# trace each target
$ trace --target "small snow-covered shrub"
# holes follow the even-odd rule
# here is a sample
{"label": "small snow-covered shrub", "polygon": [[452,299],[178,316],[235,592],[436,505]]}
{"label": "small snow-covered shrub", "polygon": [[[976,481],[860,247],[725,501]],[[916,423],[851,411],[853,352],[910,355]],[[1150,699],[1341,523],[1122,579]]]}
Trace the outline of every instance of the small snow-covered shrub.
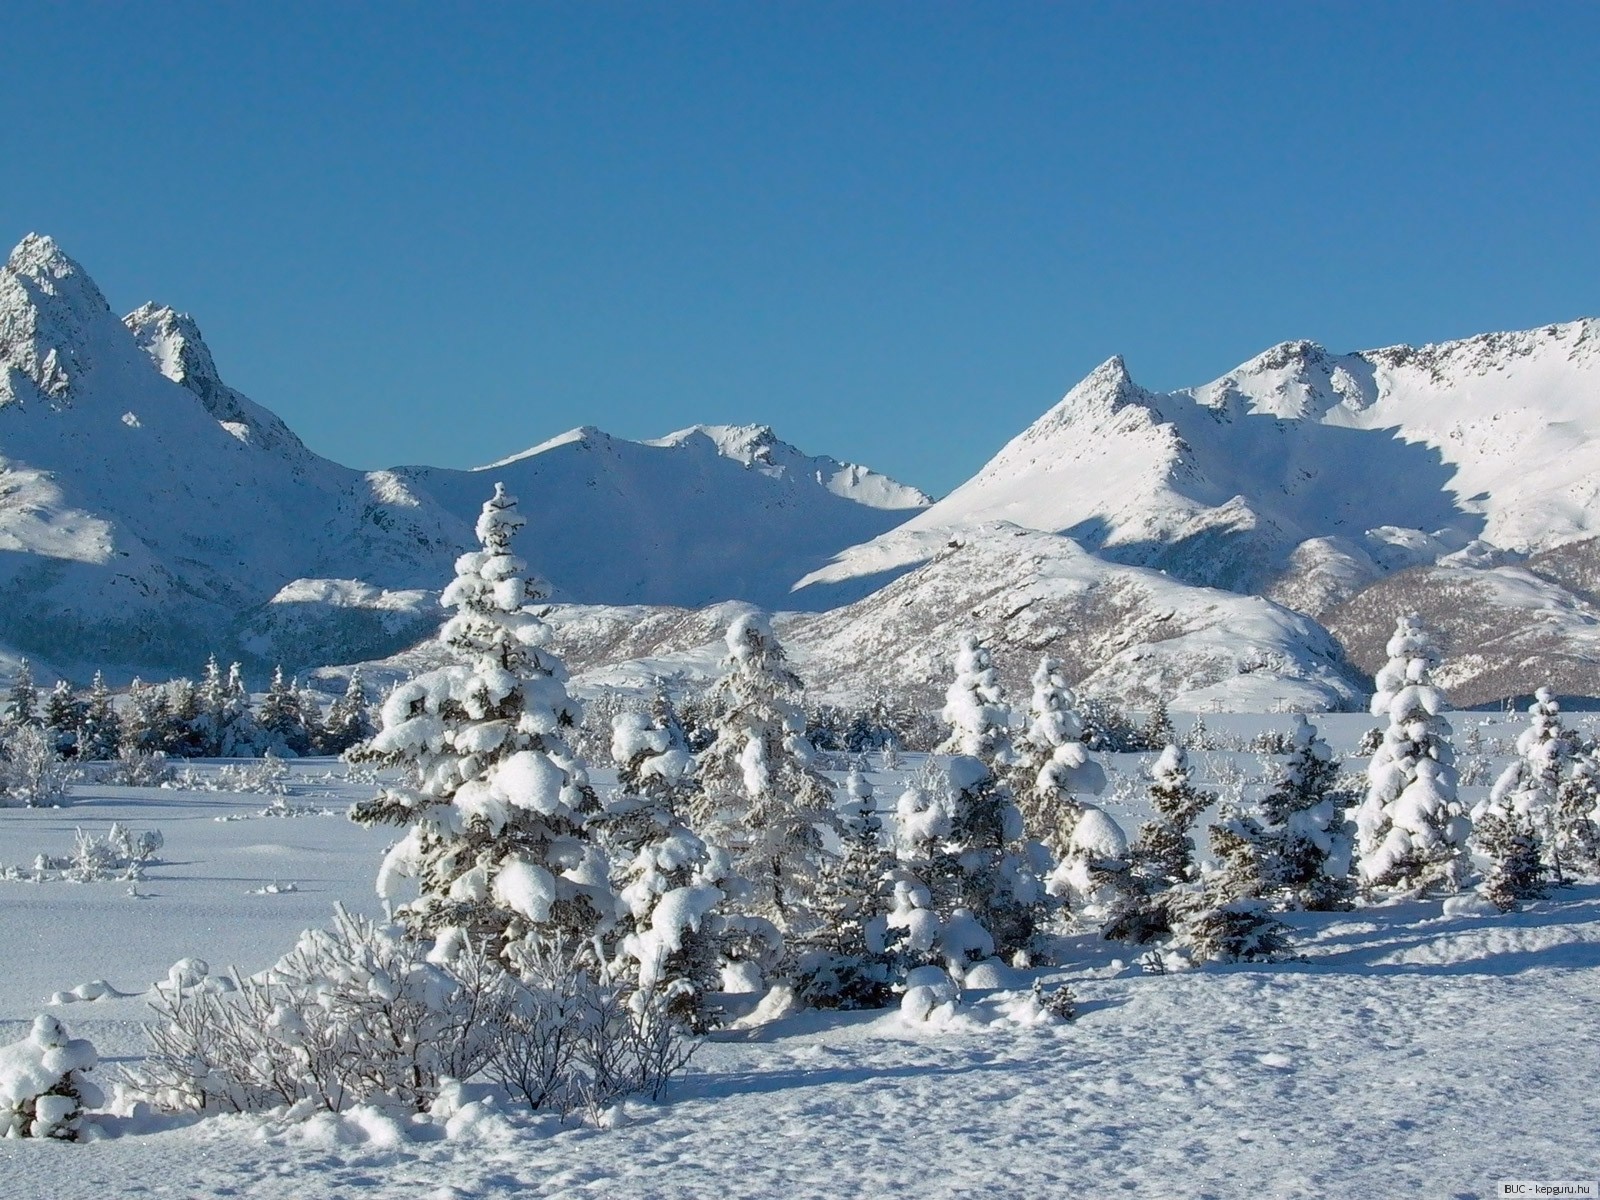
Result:
{"label": "small snow-covered shrub", "polygon": [[[142,878],[142,869],[164,845],[164,837],[158,829],[136,834],[118,822],[114,822],[104,835],[98,835],[79,828],[75,830],[73,850],[66,856],[37,855],[29,878],[43,883],[58,873],[60,878],[73,882],[134,881]],[[22,878],[20,872],[7,872],[13,878]]]}
{"label": "small snow-covered shrub", "polygon": [[67,775],[54,740],[44,729],[34,725],[22,725],[8,731],[0,750],[0,802],[29,807],[47,807],[59,804],[65,796]]}
{"label": "small snow-covered shrub", "polygon": [[85,1130],[84,1109],[97,1107],[105,1102],[100,1090],[84,1076],[97,1065],[98,1055],[89,1040],[71,1038],[62,1024],[51,1015],[37,1016],[27,1039],[0,1048],[0,1138],[30,1137],[78,1140]]}
{"label": "small snow-covered shrub", "polygon": [[476,949],[463,946],[447,966],[426,960],[423,944],[339,908],[331,930],[306,930],[294,950],[261,976],[233,979],[234,991],[157,987],[156,1023],[147,1027],[151,1053],[128,1074],[133,1092],[168,1110],[252,1111],[297,1104],[336,1112],[358,1103],[386,1103],[418,1111],[426,1110],[447,1078],[467,1079],[483,1067],[502,1028],[502,1013],[509,999],[509,977]]}
{"label": "small snow-covered shrub", "polygon": [[261,760],[248,764],[231,764],[223,766],[214,777],[214,783],[207,790],[226,792],[282,796],[287,794],[287,782],[290,772],[286,762],[269,751]]}
{"label": "small snow-covered shrub", "polygon": [[499,1015],[500,1027],[489,1048],[486,1075],[536,1110],[553,1110],[565,1115],[581,1110],[594,1117],[626,1095],[640,1093],[659,1099],[672,1076],[686,1066],[699,1044],[686,1036],[683,1023],[671,1009],[671,995],[664,991],[635,991],[630,996],[614,986],[596,982],[573,952],[535,944],[518,953],[519,982]]}
{"label": "small snow-covered shrub", "polygon": [[97,836],[79,828],[75,831],[74,847],[69,864],[63,870],[63,877],[76,882],[98,882],[113,878],[135,880],[142,876],[142,868],[165,843],[160,831],[147,831],[137,835],[115,821],[105,835]]}
{"label": "small snow-covered shrub", "polygon": [[1044,988],[1043,981],[1035,978],[1032,988],[1032,1000],[1039,1010],[1060,1021],[1069,1022],[1077,1016],[1076,998],[1068,986],[1064,983],[1047,992]]}
{"label": "small snow-covered shrub", "polygon": [[124,746],[115,758],[97,772],[96,781],[105,785],[128,787],[159,787],[175,779],[175,772],[168,762],[166,754],[160,750],[145,752]]}

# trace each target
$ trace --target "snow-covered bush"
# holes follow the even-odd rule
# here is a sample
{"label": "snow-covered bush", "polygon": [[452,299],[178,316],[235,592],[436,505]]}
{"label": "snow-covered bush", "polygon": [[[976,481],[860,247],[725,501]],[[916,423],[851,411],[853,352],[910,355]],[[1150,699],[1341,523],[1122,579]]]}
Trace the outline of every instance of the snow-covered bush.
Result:
{"label": "snow-covered bush", "polygon": [[330,930],[306,930],[293,950],[261,976],[233,978],[231,990],[158,986],[148,1056],[128,1073],[134,1093],[168,1110],[252,1111],[297,1104],[336,1112],[358,1103],[389,1103],[422,1112],[447,1079],[467,1079],[486,1066],[515,982],[478,947],[460,944],[447,964],[427,960],[427,945],[339,908]]}
{"label": "snow-covered bush", "polygon": [[71,1038],[62,1024],[53,1016],[39,1015],[25,1040],[0,1047],[0,1138],[51,1138],[61,1140],[79,1140],[87,1127],[83,1111],[103,1105],[103,1093],[85,1075],[99,1063],[95,1048],[88,1040]]}
{"label": "snow-covered bush", "polygon": [[159,787],[176,779],[176,773],[163,750],[144,751],[123,745],[105,767],[97,769],[95,773],[96,781],[107,785],[125,787]]}
{"label": "snow-covered bush", "polygon": [[160,830],[151,830],[136,834],[118,822],[113,822],[105,834],[95,834],[80,828],[75,830],[72,853],[64,856],[40,854],[36,857],[31,873],[7,872],[9,877],[44,882],[55,876],[73,882],[135,881],[141,879],[144,866],[152,861],[165,842]]}
{"label": "snow-covered bush", "polygon": [[[476,526],[482,549],[461,556],[440,603],[454,610],[438,637],[459,661],[396,686],[382,706],[382,728],[363,752],[372,762],[409,769],[411,779],[353,807],[352,816],[363,824],[395,824],[408,830],[380,867],[378,888],[397,916],[419,935],[449,938],[460,932],[497,955],[525,937],[584,945],[614,919],[617,901],[610,889],[606,860],[585,829],[586,820],[599,806],[582,763],[571,753],[562,735],[576,723],[578,709],[566,691],[564,666],[544,648],[551,631],[531,606],[546,590],[509,547],[523,521],[512,498],[498,483]],[[406,899],[407,880],[417,894]]]}
{"label": "snow-covered bush", "polygon": [[48,807],[59,805],[66,796],[66,774],[54,736],[36,724],[21,724],[6,730],[0,749],[0,795],[7,803],[29,807]]}
{"label": "snow-covered bush", "polygon": [[1266,901],[1245,897],[1227,898],[1224,892],[1206,888],[1193,908],[1182,915],[1175,929],[1178,946],[1196,962],[1234,962],[1268,960],[1276,957],[1288,946],[1284,937],[1285,925],[1273,916]]}
{"label": "snow-covered bush", "polygon": [[290,770],[285,762],[269,749],[259,761],[246,764],[228,764],[219,769],[214,778],[214,786],[209,789],[214,791],[279,796],[286,795]]}
{"label": "snow-covered bush", "polygon": [[685,1036],[683,1023],[668,1009],[670,998],[662,991],[629,994],[615,986],[597,982],[568,950],[546,944],[526,943],[516,948],[518,982],[497,1017],[485,1067],[487,1076],[534,1109],[598,1114],[626,1095],[640,1093],[658,1100],[672,1076],[685,1067],[699,1044]]}
{"label": "snow-covered bush", "polygon": [[1440,659],[1433,635],[1416,613],[1401,618],[1387,648],[1389,662],[1378,672],[1371,712],[1390,718],[1381,743],[1369,764],[1367,796],[1355,813],[1361,878],[1369,887],[1419,891],[1434,889],[1460,891],[1470,866],[1465,849],[1472,825],[1458,799],[1450,725],[1442,715],[1446,697],[1431,681]]}

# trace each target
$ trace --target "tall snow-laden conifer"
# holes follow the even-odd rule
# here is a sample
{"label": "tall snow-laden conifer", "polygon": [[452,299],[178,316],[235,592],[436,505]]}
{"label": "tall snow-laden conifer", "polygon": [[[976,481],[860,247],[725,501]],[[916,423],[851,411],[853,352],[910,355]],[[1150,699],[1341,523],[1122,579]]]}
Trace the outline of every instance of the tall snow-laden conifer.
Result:
{"label": "tall snow-laden conifer", "polygon": [[295,683],[286,680],[281,665],[275,668],[268,690],[263,697],[256,719],[266,749],[281,756],[298,757],[310,752],[310,744],[300,691]]}
{"label": "tall snow-laden conifer", "polygon": [[[1544,868],[1558,884],[1564,882],[1562,849],[1566,840],[1560,836],[1559,796],[1566,769],[1577,748],[1573,735],[1562,726],[1559,704],[1548,688],[1539,688],[1529,709],[1530,723],[1517,740],[1517,756],[1496,781],[1488,800],[1473,811],[1475,841],[1479,850],[1497,861],[1508,853],[1516,858],[1527,856],[1526,843],[1531,843]],[[1528,874],[1525,867],[1507,865],[1506,880],[1525,880]],[[1499,885],[1498,891],[1503,897],[1521,885],[1509,882]],[[1540,892],[1536,887],[1516,899],[1532,898]]]}
{"label": "tall snow-laden conifer", "polygon": [[809,935],[818,921],[811,902],[825,855],[821,828],[838,828],[831,783],[814,765],[815,751],[805,736],[805,717],[798,701],[802,688],[766,618],[754,613],[736,618],[727,632],[726,673],[720,685],[721,711],[714,741],[700,758],[703,796],[697,799],[693,822],[704,837],[731,850],[735,871],[750,882],[755,913],[773,921],[785,934]]}
{"label": "tall snow-laden conifer", "polygon": [[952,728],[949,737],[939,748],[944,753],[974,757],[999,767],[1012,766],[1016,757],[1009,728],[1011,714],[989,652],[976,635],[962,636],[958,644],[954,678],[947,692],[941,719]]}
{"label": "tall snow-laden conifer", "polygon": [[121,720],[113,705],[111,694],[104,681],[101,673],[97,671],[93,678],[85,709],[78,742],[78,757],[82,760],[105,760],[116,757],[121,741]]}
{"label": "tall snow-laden conifer", "polygon": [[1593,876],[1600,875],[1600,766],[1594,746],[1584,746],[1573,758],[1570,771],[1558,790],[1555,821],[1557,853],[1565,869]]}
{"label": "tall snow-laden conifer", "polygon": [[893,900],[892,855],[884,841],[882,823],[877,814],[872,786],[859,769],[852,769],[846,780],[841,855],[825,863],[819,884],[818,907],[821,924],[800,961],[796,987],[802,998],[817,1007],[878,1008],[890,1001],[895,971],[887,946],[887,918]]}
{"label": "tall snow-laden conifer", "polygon": [[1042,848],[1026,843],[1023,818],[1004,773],[1019,761],[1009,733],[1010,714],[989,653],[977,638],[967,635],[958,642],[954,677],[942,716],[952,731],[943,746],[954,755],[947,766],[949,826],[945,846],[933,865],[948,869],[948,880],[928,879],[936,904],[953,903],[981,925],[993,940],[995,952],[1007,957],[1029,956],[1047,898],[1038,871],[1044,865]]}
{"label": "tall snow-laden conifer", "polygon": [[1332,788],[1340,770],[1326,742],[1303,716],[1297,714],[1287,737],[1289,755],[1272,788],[1261,802],[1258,816],[1235,813],[1211,829],[1211,843],[1231,878],[1227,889],[1235,896],[1262,897],[1282,908],[1329,912],[1349,907],[1352,890],[1353,831]]}
{"label": "tall snow-laden conifer", "polygon": [[341,754],[371,737],[374,731],[368,710],[361,673],[358,667],[350,673],[344,692],[330,705],[322,733],[321,752],[329,754]]}
{"label": "tall snow-laden conifer", "polygon": [[[378,887],[400,919],[418,933],[453,942],[463,934],[514,960],[520,943],[574,950],[589,945],[616,914],[604,856],[588,837],[584,822],[598,806],[584,769],[562,737],[578,720],[560,661],[545,650],[549,628],[530,607],[546,593],[509,544],[523,522],[513,498],[498,484],[476,523],[482,549],[462,555],[440,602],[453,611],[438,637],[459,661],[396,686],[383,705],[382,726],[364,753],[371,761],[407,767],[411,779],[355,807],[357,821],[410,827],[380,869]],[[417,896],[401,900],[405,879],[414,880]]]}
{"label": "tall snow-laden conifer", "polygon": [[1043,843],[1058,860],[1067,856],[1075,826],[1085,809],[1079,795],[1100,793],[1105,787],[1105,773],[1091,758],[1083,741],[1084,729],[1059,660],[1046,656],[1030,678],[1033,688],[1028,725],[1018,745],[1018,761],[1013,776],[1028,835]]}
{"label": "tall snow-laden conifer", "polygon": [[14,726],[38,724],[38,693],[28,660],[24,658],[20,661],[17,672],[7,698],[4,717],[6,723]]}
{"label": "tall snow-laden conifer", "polygon": [[120,731],[119,752],[145,755],[163,752],[169,735],[170,713],[166,691],[163,687],[146,685],[137,677],[130,683],[123,712],[120,716]]}
{"label": "tall snow-laden conifer", "polygon": [[1389,717],[1389,724],[1369,765],[1367,795],[1356,812],[1360,876],[1367,886],[1408,890],[1460,890],[1470,867],[1465,848],[1472,825],[1459,804],[1450,725],[1443,716],[1445,695],[1431,680],[1440,659],[1434,636],[1417,613],[1401,617],[1386,650],[1390,660],[1378,674],[1370,712]]}
{"label": "tall snow-laden conifer", "polygon": [[635,987],[640,1000],[659,996],[669,1016],[698,1033],[718,1022],[708,995],[720,988],[723,969],[732,962],[752,961],[758,969],[767,967],[777,939],[775,929],[728,916],[720,910],[727,895],[729,868],[726,852],[709,847],[683,823],[679,805],[695,768],[680,727],[668,705],[653,718],[637,712],[622,712],[613,719],[612,757],[617,766],[620,793],[592,820],[598,836],[611,857],[624,911],[613,936],[612,971]]}
{"label": "tall snow-laden conifer", "polygon": [[1104,930],[1106,937],[1142,944],[1173,931],[1198,901],[1193,885],[1199,876],[1192,830],[1200,815],[1216,800],[1215,794],[1198,789],[1192,781],[1186,754],[1180,746],[1168,745],[1152,767],[1151,801],[1157,817],[1142,825],[1137,840],[1129,852],[1130,869],[1124,883],[1117,889],[1121,894]]}
{"label": "tall snow-laden conifer", "polygon": [[86,707],[66,680],[59,680],[48,697],[44,709],[43,724],[50,733],[58,752],[64,757],[75,757],[78,752],[78,742]]}
{"label": "tall snow-laden conifer", "polygon": [[211,656],[206,664],[198,691],[199,714],[198,721],[208,757],[243,757],[257,753],[260,734],[249,706],[249,698],[240,674],[240,663],[233,663],[227,676],[223,675],[215,656]]}

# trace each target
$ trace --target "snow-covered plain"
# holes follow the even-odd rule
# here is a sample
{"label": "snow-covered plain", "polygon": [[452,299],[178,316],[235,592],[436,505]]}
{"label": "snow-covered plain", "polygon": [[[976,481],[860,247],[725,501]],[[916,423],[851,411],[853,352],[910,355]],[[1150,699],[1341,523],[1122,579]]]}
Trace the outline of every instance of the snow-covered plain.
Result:
{"label": "snow-covered plain", "polygon": [[[1147,975],[1131,949],[1083,935],[1062,938],[1059,964],[1036,972],[990,971],[947,1023],[911,1026],[898,1012],[803,1014],[712,1035],[662,1104],[630,1103],[617,1127],[603,1130],[503,1110],[454,1122],[454,1136],[371,1112],[291,1123],[258,1118],[101,1118],[105,1138],[82,1145],[0,1141],[0,1195],[19,1198],[82,1196],[212,1197],[747,1196],[1491,1196],[1504,1178],[1593,1179],[1600,1171],[1594,1083],[1600,1068],[1600,887],[1569,888],[1508,917],[1466,906],[1413,902],[1292,917],[1300,961]],[[67,854],[75,827],[160,829],[166,842],[140,884],[0,881],[8,949],[0,982],[0,1043],[22,1038],[36,1013],[51,1012],[100,1048],[102,1087],[142,1046],[143,993],[184,957],[253,972],[270,964],[337,902],[375,914],[372,879],[387,836],[344,820],[343,808],[369,791],[332,763],[297,763],[286,803],[260,795],[79,786],[63,810],[0,809],[0,867],[29,867],[38,853]],[[1130,832],[1142,815],[1141,755],[1104,758],[1112,783],[1103,801]],[[1040,1022],[1026,996],[1033,977],[1069,984],[1081,1002],[1071,1024]],[[1261,766],[1255,755],[1215,750],[1193,756],[1216,781],[1248,787]],[[1457,742],[1476,724],[1489,757],[1502,753],[1521,721],[1459,713]],[[1351,715],[1323,721],[1334,746],[1347,751],[1372,719]],[[887,807],[917,758],[870,775]],[[49,997],[100,980],[124,995],[52,1005]],[[1247,735],[1281,718],[1207,717],[1214,732]]]}

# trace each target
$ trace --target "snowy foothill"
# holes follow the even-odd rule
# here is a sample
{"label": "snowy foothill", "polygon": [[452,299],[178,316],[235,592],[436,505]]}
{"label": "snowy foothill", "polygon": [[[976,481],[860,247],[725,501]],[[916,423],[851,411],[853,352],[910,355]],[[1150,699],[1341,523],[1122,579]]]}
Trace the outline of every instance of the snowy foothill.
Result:
{"label": "snowy foothill", "polygon": [[[713,1031],[660,1101],[629,1100],[589,1123],[533,1114],[476,1086],[450,1089],[417,1117],[370,1106],[294,1119],[278,1114],[178,1118],[117,1106],[117,1071],[142,1055],[155,986],[203,988],[234,968],[245,975],[269,967],[306,929],[327,926],[334,905],[381,918],[372,878],[390,834],[341,819],[272,820],[257,794],[74,784],[66,808],[0,812],[0,864],[70,853],[76,830],[160,829],[165,841],[139,883],[5,880],[0,895],[21,934],[0,985],[0,1043],[29,1045],[38,1016],[53,1018],[100,1057],[88,1078],[107,1094],[87,1144],[66,1147],[0,1142],[7,1195],[142,1194],[157,1196],[704,1196],[968,1195],[998,1187],[1017,1193],[1322,1196],[1341,1193],[1492,1196],[1498,1179],[1592,1177],[1592,1089],[1600,1039],[1587,1015],[1600,998],[1600,887],[1580,883],[1507,915],[1461,899],[1399,900],[1335,913],[1288,913],[1293,960],[1151,972],[1140,949],[1081,933],[1061,936],[1055,966],[1023,969],[980,963],[954,1001],[936,979],[911,1005],[856,1012],[805,1011]],[[1109,781],[1094,807],[1131,835],[1148,816],[1153,753],[1095,754]],[[1197,748],[1188,754],[1198,785],[1227,794],[1261,793],[1284,756]],[[341,811],[373,792],[324,760],[292,763],[286,787],[293,803]],[[1486,777],[1502,774],[1528,721],[1522,714],[1450,714],[1459,740],[1481,744]],[[891,770],[871,754],[861,775],[889,827],[899,798],[929,766],[925,755],[907,755]],[[1355,746],[1375,721],[1352,713],[1317,722],[1346,771],[1363,767]],[[1219,745],[1289,727],[1285,717],[1212,719]],[[1078,1012],[1070,1023],[1053,1018],[1034,995],[1069,986]],[[830,770],[844,813],[863,787]],[[1490,778],[1460,789],[1471,803],[1489,797]],[[594,772],[597,789],[615,787],[611,771]],[[634,731],[622,737],[627,749],[650,748]]]}

